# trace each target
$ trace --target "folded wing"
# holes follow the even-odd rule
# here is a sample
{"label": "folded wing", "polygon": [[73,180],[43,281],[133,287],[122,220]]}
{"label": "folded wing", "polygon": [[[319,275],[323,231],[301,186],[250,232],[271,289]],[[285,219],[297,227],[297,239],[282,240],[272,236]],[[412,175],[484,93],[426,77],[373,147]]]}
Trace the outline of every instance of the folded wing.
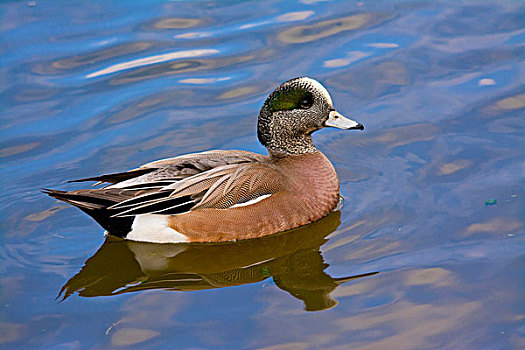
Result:
{"label": "folded wing", "polygon": [[92,216],[91,211],[103,211],[107,218],[123,218],[143,214],[178,214],[198,209],[211,208],[224,209],[250,201],[265,195],[270,195],[281,190],[285,181],[283,175],[269,164],[266,156],[244,151],[209,151],[153,162],[127,172],[104,175],[75,181],[94,181],[111,183],[99,189],[91,189],[67,192],[48,190],[48,194],[77,206]]}

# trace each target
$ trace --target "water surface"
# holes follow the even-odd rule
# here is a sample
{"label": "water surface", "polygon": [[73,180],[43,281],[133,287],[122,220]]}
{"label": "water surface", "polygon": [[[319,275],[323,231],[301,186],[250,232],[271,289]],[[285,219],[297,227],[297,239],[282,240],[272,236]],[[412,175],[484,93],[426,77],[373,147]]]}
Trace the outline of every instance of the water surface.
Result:
{"label": "water surface", "polygon": [[[0,251],[1,297],[0,345],[10,349],[152,348],[281,349],[516,349],[525,347],[525,254],[524,215],[525,7],[521,1],[406,1],[384,2],[334,1],[219,1],[73,2],[38,1],[2,1],[0,77],[1,105],[2,226]],[[128,169],[156,159],[211,149],[241,149],[264,153],[255,136],[256,116],[265,98],[281,82],[300,75],[318,79],[330,90],[337,110],[366,125],[365,133],[322,130],[314,136],[316,144],[332,161],[339,174],[345,206],[316,225],[257,243],[197,246],[182,252],[170,246],[159,248],[104,238],[102,229],[81,211],[42,195],[39,188],[74,189],[66,180]]]}

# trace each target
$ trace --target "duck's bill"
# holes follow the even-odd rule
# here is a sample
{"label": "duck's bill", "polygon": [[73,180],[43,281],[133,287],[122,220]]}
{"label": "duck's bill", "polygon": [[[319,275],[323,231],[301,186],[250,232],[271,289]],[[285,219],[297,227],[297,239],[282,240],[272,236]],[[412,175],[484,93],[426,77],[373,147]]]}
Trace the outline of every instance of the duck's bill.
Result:
{"label": "duck's bill", "polygon": [[330,112],[328,120],[325,122],[325,126],[328,127],[334,127],[342,129],[353,129],[364,130],[364,125],[352,120],[345,117],[336,111],[334,110]]}

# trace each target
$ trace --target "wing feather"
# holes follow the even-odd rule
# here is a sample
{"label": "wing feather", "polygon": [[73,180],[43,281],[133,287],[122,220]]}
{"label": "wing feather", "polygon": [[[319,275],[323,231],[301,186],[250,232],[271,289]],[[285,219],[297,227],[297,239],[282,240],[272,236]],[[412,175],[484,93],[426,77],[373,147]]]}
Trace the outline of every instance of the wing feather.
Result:
{"label": "wing feather", "polygon": [[228,208],[236,204],[240,204],[267,194],[273,194],[283,190],[286,179],[279,171],[265,164],[255,163],[238,165],[241,169],[225,176],[224,180],[215,184],[207,190],[206,195],[191,209],[204,208],[212,208],[223,209]]}
{"label": "wing feather", "polygon": [[[248,201],[262,195],[274,193],[282,189],[283,175],[277,170],[268,165],[266,156],[244,151],[208,151],[152,162],[124,173],[111,174],[78,180],[79,181],[95,181],[110,182],[108,186],[98,189],[88,190],[91,203],[85,205],[103,206],[112,211],[112,217],[123,217],[149,213],[176,214],[199,208],[215,208],[222,209]],[[119,193],[118,198],[113,198],[105,205],[97,202],[101,196],[106,200],[114,193]],[[78,197],[69,199],[79,201]],[[125,196],[119,195],[126,192]]]}
{"label": "wing feather", "polygon": [[189,210],[193,207],[194,203],[191,198],[181,197],[176,198],[159,200],[148,203],[141,205],[135,206],[129,209],[119,213],[113,215],[113,217],[119,217],[134,216],[142,214],[153,214],[162,212],[166,213],[168,211],[173,209],[178,208],[177,213],[185,212]]}

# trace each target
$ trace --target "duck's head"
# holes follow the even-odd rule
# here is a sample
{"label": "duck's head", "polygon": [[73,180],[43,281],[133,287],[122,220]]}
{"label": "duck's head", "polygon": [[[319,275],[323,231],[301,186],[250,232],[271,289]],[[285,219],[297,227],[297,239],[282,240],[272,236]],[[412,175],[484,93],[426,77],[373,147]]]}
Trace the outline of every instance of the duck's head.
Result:
{"label": "duck's head", "polygon": [[260,112],[258,122],[258,139],[268,150],[271,155],[303,154],[317,151],[312,141],[311,134],[324,127],[334,127],[342,129],[356,129],[363,130],[364,126],[339,114],[334,108],[331,97],[327,91],[320,83],[313,79],[305,77],[300,77],[285,82],[272,92],[266,100]]}

